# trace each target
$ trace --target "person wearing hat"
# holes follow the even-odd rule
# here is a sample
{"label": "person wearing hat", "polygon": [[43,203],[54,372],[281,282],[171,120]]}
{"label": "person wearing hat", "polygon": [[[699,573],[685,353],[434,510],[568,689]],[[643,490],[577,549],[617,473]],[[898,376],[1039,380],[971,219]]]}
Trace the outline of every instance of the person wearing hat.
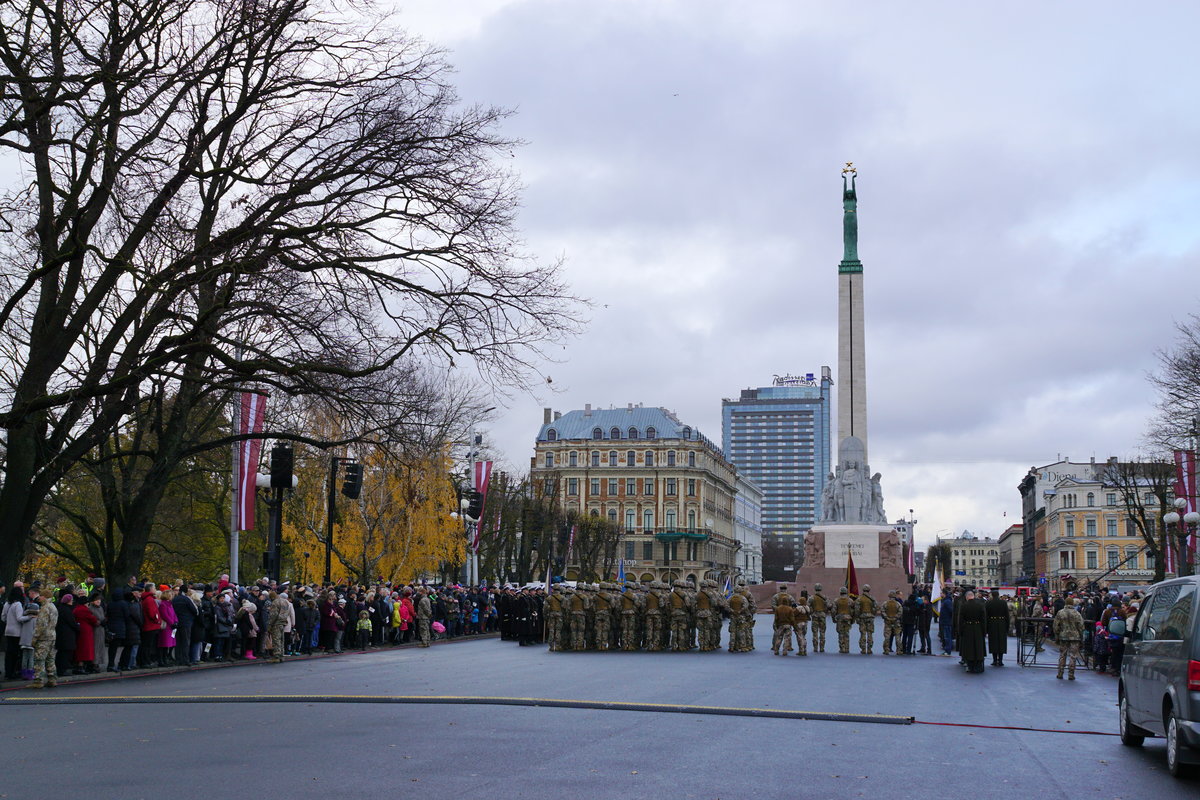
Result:
{"label": "person wearing hat", "polygon": [[55,642],[58,674],[67,674],[72,671],[75,650],[78,643],[79,624],[74,615],[74,596],[67,592],[60,597]]}
{"label": "person wearing hat", "polygon": [[158,658],[158,639],[159,633],[162,628],[162,622],[158,599],[159,592],[153,583],[147,583],[144,587],[140,602],[142,614],[141,639],[139,653],[139,666],[146,668],[156,665]]}

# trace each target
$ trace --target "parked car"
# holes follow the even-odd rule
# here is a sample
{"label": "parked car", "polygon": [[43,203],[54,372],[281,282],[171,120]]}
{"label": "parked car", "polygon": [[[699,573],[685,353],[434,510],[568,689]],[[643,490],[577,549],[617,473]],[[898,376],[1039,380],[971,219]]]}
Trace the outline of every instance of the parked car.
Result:
{"label": "parked car", "polygon": [[1119,683],[1119,726],[1122,743],[1132,747],[1140,746],[1148,735],[1166,738],[1168,768],[1172,775],[1178,776],[1200,762],[1200,603],[1200,575],[1168,580],[1150,587],[1142,601],[1137,615],[1126,632],[1126,647]]}

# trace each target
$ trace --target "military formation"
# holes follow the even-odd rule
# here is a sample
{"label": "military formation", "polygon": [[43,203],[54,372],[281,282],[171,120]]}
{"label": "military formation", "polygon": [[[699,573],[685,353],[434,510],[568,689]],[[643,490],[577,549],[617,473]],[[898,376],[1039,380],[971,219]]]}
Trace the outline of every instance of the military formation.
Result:
{"label": "military formation", "polygon": [[900,590],[893,590],[882,605],[873,597],[869,585],[863,586],[860,594],[851,594],[846,587],[840,588],[838,595],[831,600],[825,594],[821,584],[815,584],[813,594],[809,595],[806,591],[795,597],[787,591],[787,584],[782,584],[771,600],[774,622],[772,650],[776,655],[786,655],[792,651],[791,641],[795,638],[798,656],[808,655],[808,633],[811,626],[812,653],[824,653],[826,644],[825,637],[828,618],[832,616],[838,642],[838,653],[849,654],[852,627],[857,624],[859,631],[859,652],[865,654],[874,653],[876,619],[881,616],[883,654],[901,653],[900,643],[903,631],[902,618],[904,607]]}
{"label": "military formation", "polygon": [[616,584],[609,582],[555,586],[544,602],[547,640],[551,651],[619,650],[628,651],[713,651],[720,648],[725,619],[729,621],[728,651],[737,653],[753,651],[753,629],[757,608],[743,580],[727,597],[713,580],[703,580],[698,587],[687,581]]}

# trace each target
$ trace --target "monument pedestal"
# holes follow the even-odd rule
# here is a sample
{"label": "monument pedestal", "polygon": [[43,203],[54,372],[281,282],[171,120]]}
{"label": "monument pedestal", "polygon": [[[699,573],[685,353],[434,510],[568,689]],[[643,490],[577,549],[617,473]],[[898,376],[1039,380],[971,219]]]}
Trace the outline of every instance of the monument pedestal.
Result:
{"label": "monument pedestal", "polygon": [[807,588],[811,594],[813,584],[822,583],[826,597],[834,596],[844,584],[848,557],[852,552],[858,585],[871,585],[873,596],[886,598],[888,592],[896,588],[906,592],[909,586],[908,577],[903,566],[902,549],[898,532],[892,526],[845,523],[822,523],[812,528],[805,538],[805,564],[797,573],[796,582],[800,588]]}

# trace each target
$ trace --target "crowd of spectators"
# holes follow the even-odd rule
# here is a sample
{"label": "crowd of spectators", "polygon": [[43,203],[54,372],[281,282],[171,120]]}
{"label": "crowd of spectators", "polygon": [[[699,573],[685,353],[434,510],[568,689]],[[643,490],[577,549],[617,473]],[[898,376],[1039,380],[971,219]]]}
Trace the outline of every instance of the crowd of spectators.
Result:
{"label": "crowd of spectators", "polygon": [[[420,593],[428,594],[430,627],[434,637],[450,639],[493,632],[508,624],[503,611],[518,589],[441,585],[405,585],[382,582],[369,585],[273,583],[264,578],[251,585],[234,585],[226,574],[214,583],[176,581],[162,584],[132,580],[124,587],[109,587],[104,579],[91,576],[75,584],[62,577],[49,587],[37,581],[3,588],[4,681],[33,680],[34,628],[42,604],[55,603],[58,612],[55,627],[55,661],[59,675],[197,666],[204,663],[369,649],[411,643],[417,635],[417,606]],[[283,620],[281,641],[273,641],[268,621],[272,603]]]}

